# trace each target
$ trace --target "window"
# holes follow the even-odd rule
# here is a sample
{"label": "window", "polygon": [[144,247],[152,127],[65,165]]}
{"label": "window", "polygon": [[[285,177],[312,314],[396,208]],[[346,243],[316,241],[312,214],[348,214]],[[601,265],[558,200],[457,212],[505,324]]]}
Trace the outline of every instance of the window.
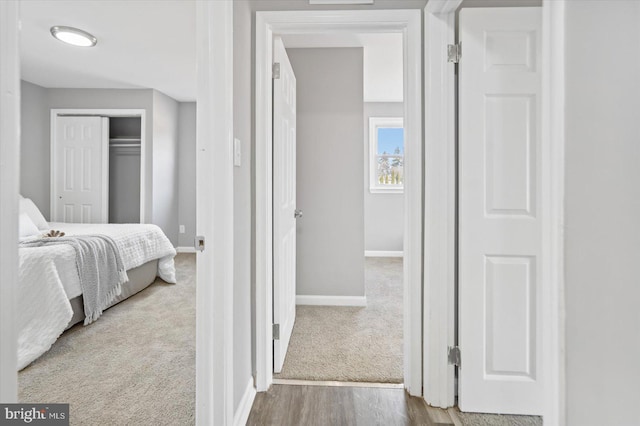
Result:
{"label": "window", "polygon": [[370,181],[370,192],[375,193],[388,193],[395,192],[402,193],[404,188],[404,136],[403,119],[399,117],[388,118],[380,117],[370,117],[369,122],[369,135],[370,155],[369,159]]}

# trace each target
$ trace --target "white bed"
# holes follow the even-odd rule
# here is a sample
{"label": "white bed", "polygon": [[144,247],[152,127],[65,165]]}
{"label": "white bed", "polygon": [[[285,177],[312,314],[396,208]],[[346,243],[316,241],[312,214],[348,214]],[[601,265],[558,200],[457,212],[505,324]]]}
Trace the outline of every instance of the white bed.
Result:
{"label": "white bed", "polygon": [[[46,352],[65,329],[84,318],[82,310],[82,291],[76,263],[76,251],[69,245],[19,248],[19,287],[17,313],[19,320],[18,353],[18,370],[22,369]],[[25,198],[21,201],[20,234],[23,241],[38,238],[50,230],[60,230],[68,236],[85,235],[106,235],[112,238],[121,256],[130,280],[122,285],[122,294],[112,301],[110,306],[136,293],[152,283],[157,276],[169,283],[176,283],[174,262],[175,248],[158,226],[147,224],[99,224],[47,223],[31,201]]]}

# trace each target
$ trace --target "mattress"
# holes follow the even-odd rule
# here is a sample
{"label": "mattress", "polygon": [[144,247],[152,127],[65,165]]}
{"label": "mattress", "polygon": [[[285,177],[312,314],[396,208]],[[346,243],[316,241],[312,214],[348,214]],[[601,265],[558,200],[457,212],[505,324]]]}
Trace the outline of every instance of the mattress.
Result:
{"label": "mattress", "polygon": [[[157,275],[158,261],[154,260],[133,269],[127,271],[129,281],[123,284],[121,294],[114,299],[108,306],[111,307],[124,300],[145,289],[155,281]],[[73,315],[66,328],[67,329],[80,322],[83,322],[85,318],[82,294],[69,300],[73,311]]]}

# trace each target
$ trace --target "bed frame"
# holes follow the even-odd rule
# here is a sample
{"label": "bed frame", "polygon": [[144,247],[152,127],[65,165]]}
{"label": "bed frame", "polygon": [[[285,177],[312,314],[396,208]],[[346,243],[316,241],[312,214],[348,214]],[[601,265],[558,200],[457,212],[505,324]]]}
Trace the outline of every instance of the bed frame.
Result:
{"label": "bed frame", "polygon": [[[121,294],[114,299],[107,309],[143,290],[154,282],[157,276],[158,260],[154,260],[127,271],[129,281],[123,284]],[[65,330],[67,330],[76,324],[84,321],[85,317],[82,294],[70,300],[73,311],[73,315]]]}

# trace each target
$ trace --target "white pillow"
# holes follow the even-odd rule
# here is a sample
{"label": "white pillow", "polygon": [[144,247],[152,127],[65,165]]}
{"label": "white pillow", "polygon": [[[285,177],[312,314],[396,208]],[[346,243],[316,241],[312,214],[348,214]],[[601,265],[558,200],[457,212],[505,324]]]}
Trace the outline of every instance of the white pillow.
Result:
{"label": "white pillow", "polygon": [[19,239],[22,240],[35,235],[38,235],[40,232],[36,226],[32,221],[29,216],[25,213],[20,213],[19,218]]}
{"label": "white pillow", "polygon": [[22,198],[20,201],[20,213],[26,213],[37,228],[41,230],[47,230],[50,228],[48,223],[38,208],[32,200],[28,198]]}

